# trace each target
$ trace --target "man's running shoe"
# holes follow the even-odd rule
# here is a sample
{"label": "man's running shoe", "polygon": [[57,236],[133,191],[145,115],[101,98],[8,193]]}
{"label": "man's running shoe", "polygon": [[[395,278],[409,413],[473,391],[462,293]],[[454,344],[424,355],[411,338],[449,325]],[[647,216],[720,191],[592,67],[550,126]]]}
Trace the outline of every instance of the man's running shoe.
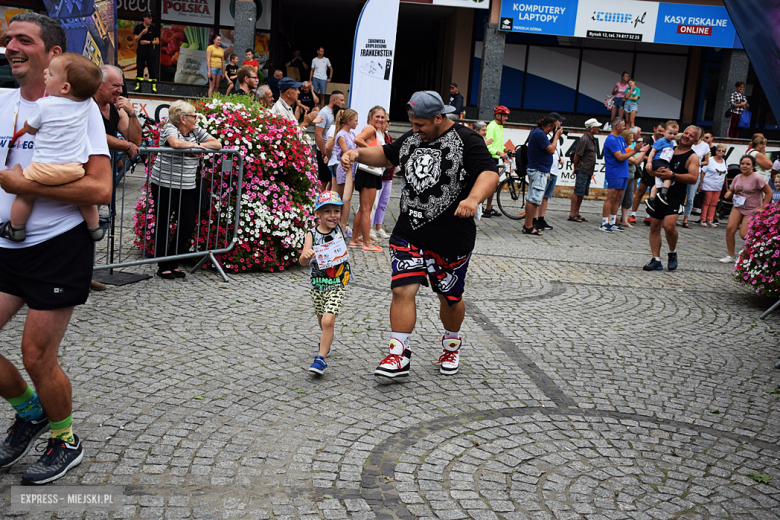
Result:
{"label": "man's running shoe", "polygon": [[667,268],[670,272],[671,271],[675,270],[678,266],[678,256],[676,252],[669,252],[668,255],[668,263]]}
{"label": "man's running shoe", "polygon": [[453,375],[458,372],[459,366],[459,350],[462,344],[462,338],[452,339],[446,339],[442,335],[442,345],[443,349],[442,354],[436,364],[440,364],[440,373],[446,375]]}
{"label": "man's running shoe", "polygon": [[325,368],[328,368],[324,358],[320,355],[316,355],[313,364],[309,367],[309,372],[321,375],[324,373]]}
{"label": "man's running shoe", "polygon": [[650,226],[651,224],[651,220],[649,216],[646,216],[644,219],[644,223],[646,226]]}
{"label": "man's running shoe", "polygon": [[44,453],[39,460],[27,469],[22,478],[22,485],[39,485],[49,483],[62,477],[72,468],[76,466],[83,460],[83,449],[79,437],[75,435],[72,444],[57,438],[49,438]]}
{"label": "man's running shoe", "polygon": [[0,445],[0,467],[6,467],[12,465],[28,453],[32,446],[39,436],[50,428],[50,424],[46,415],[36,420],[25,421],[17,414],[13,425],[7,430],[8,435]]}
{"label": "man's running shoe", "polygon": [[611,224],[613,231],[625,231],[625,227],[624,229],[619,223]]}
{"label": "man's running shoe", "polygon": [[408,348],[404,349],[403,343],[393,338],[390,342],[390,354],[383,359],[375,370],[374,375],[393,379],[401,377],[405,377],[409,376],[411,352]]}
{"label": "man's running shoe", "polygon": [[629,216],[628,222],[633,225],[633,224],[637,224],[637,221],[635,216],[631,215],[632,216]]}
{"label": "man's running shoe", "polygon": [[542,230],[553,230],[553,226],[546,222],[545,217],[541,217],[537,219],[537,223],[536,228]]}
{"label": "man's running shoe", "polygon": [[613,232],[612,226],[608,223],[604,224],[602,224],[599,229],[601,231],[611,233]]}
{"label": "man's running shoe", "polygon": [[648,271],[650,271],[663,270],[663,266],[661,261],[654,258],[652,258],[650,262],[648,262],[644,267],[643,265],[643,270]]}
{"label": "man's running shoe", "polygon": [[719,260],[720,263],[733,263],[736,261],[736,257],[735,257],[728,255],[727,256],[720,259]]}

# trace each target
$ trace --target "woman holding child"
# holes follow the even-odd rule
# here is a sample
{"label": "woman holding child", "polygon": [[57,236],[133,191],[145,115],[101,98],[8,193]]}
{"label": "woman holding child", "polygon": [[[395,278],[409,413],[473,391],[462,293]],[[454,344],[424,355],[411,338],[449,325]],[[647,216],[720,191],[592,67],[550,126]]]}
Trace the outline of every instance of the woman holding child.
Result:
{"label": "woman holding child", "polygon": [[[150,195],[154,202],[156,224],[154,233],[155,257],[168,256],[187,253],[196,225],[196,218],[199,208],[199,192],[196,181],[200,159],[196,154],[178,154],[160,152],[157,157],[152,170],[149,186]],[[168,115],[168,121],[160,131],[159,146],[183,149],[219,150],[222,146],[220,142],[197,125],[198,117],[194,107],[189,103],[179,100],[170,105]],[[187,275],[178,269],[178,261],[159,261],[157,275],[164,279],[183,278]],[[176,219],[177,229],[172,239],[170,236],[171,214],[177,214]]]}

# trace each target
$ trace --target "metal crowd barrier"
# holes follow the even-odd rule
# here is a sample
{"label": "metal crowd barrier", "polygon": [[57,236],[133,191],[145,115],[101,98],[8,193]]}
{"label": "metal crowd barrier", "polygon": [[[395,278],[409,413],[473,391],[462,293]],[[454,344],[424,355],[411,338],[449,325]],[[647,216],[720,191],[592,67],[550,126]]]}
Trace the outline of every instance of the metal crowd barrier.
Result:
{"label": "metal crowd barrier", "polygon": [[[113,190],[110,205],[101,209],[101,222],[107,229],[106,238],[97,244],[94,271],[107,270],[113,276],[115,269],[161,262],[199,258],[191,274],[209,260],[224,280],[229,281],[215,255],[231,251],[237,243],[243,178],[243,158],[237,150],[227,149],[214,150],[143,147],[132,160],[123,153],[112,154]],[[182,213],[183,198],[185,210],[195,205],[194,250],[189,250],[192,237],[180,237],[179,217]],[[197,155],[196,184],[194,190],[185,187],[183,175],[192,171],[185,168],[185,155]],[[152,182],[152,166],[161,159],[161,153],[171,159],[171,168],[163,167],[157,184]],[[156,243],[155,239],[164,236],[166,240],[165,246]],[[149,218],[153,218],[154,231],[149,231]],[[136,232],[136,223],[144,230],[139,236]],[[146,209],[153,200],[153,215]],[[176,223],[176,232],[171,232],[171,223]]]}

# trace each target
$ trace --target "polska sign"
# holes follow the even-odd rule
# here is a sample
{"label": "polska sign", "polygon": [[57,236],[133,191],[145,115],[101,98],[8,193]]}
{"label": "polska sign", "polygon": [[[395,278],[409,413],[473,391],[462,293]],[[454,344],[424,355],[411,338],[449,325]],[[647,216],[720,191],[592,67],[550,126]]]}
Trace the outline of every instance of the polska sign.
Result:
{"label": "polska sign", "polygon": [[214,13],[216,0],[163,0],[162,7],[162,19],[167,21],[204,24],[213,23],[215,18]]}

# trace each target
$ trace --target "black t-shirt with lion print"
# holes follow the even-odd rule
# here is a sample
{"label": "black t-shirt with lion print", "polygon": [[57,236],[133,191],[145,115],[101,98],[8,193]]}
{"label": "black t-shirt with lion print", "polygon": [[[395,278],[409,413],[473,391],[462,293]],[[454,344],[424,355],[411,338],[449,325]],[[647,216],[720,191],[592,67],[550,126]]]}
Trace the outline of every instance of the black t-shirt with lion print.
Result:
{"label": "black t-shirt with lion print", "polygon": [[498,171],[482,136],[464,126],[456,124],[432,142],[424,143],[416,133],[408,132],[392,143],[383,146],[385,155],[392,164],[402,167],[405,185],[402,191],[400,216],[393,231],[394,236],[406,240],[418,248],[432,251],[446,258],[468,254],[473,250],[476,238],[476,226],[473,218],[456,217],[455,212],[460,202],[467,198],[478,176],[485,171]]}

